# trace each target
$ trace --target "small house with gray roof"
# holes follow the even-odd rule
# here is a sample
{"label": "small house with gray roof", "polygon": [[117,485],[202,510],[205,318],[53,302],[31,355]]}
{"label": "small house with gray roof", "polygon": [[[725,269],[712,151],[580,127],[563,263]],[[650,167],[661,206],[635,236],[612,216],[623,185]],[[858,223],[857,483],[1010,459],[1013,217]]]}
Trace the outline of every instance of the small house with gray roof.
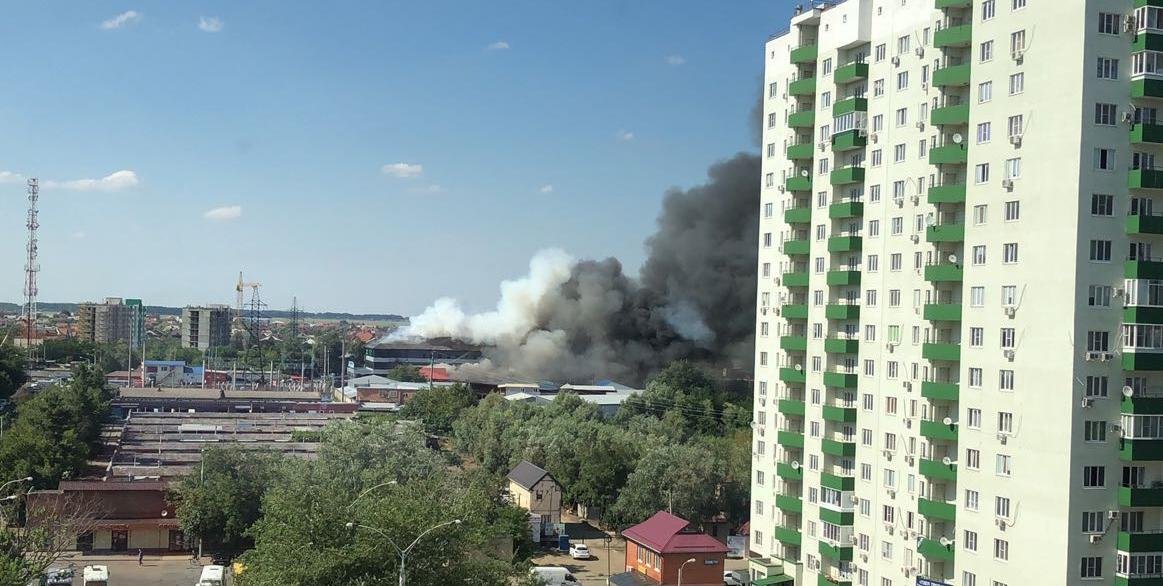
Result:
{"label": "small house with gray roof", "polygon": [[562,488],[549,472],[527,461],[522,461],[507,474],[509,492],[512,503],[540,517],[540,522],[542,536],[553,535],[557,524],[561,522]]}

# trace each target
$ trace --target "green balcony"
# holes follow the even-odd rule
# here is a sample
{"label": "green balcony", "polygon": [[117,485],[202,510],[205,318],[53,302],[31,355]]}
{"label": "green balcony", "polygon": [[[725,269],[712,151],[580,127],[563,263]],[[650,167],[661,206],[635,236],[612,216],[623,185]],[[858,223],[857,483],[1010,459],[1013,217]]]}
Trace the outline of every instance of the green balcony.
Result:
{"label": "green balcony", "polygon": [[830,304],[825,307],[825,318],[833,320],[855,320],[859,319],[860,311],[860,306],[856,304]]}
{"label": "green balcony", "polygon": [[925,304],[923,310],[923,318],[930,321],[961,321],[962,317],[962,305],[959,303],[948,303],[944,304]]}
{"label": "green balcony", "polygon": [[818,58],[818,44],[810,44],[808,45],[802,45],[792,50],[790,54],[790,62],[793,64],[808,64],[815,63]]}
{"label": "green balcony", "polygon": [[849,63],[836,69],[834,73],[834,80],[836,84],[843,84],[867,79],[868,75],[869,67],[867,63]]}
{"label": "green balcony", "polygon": [[861,250],[862,244],[862,238],[858,236],[839,236],[837,237],[830,237],[827,242],[827,250],[832,253],[837,253],[856,252]]}
{"label": "green balcony", "polygon": [[1122,396],[1120,407],[1120,412],[1124,414],[1134,414],[1163,415],[1163,397],[1149,396],[1142,396],[1138,394],[1130,397]]}
{"label": "green balcony", "polygon": [[953,184],[929,187],[927,193],[927,199],[930,204],[957,203],[964,203],[966,199],[966,186],[963,182],[958,184]]}
{"label": "green balcony", "polygon": [[927,360],[944,361],[960,361],[960,343],[924,343],[922,346],[922,357]]}
{"label": "green balcony", "polygon": [[953,503],[949,503],[920,498],[918,501],[918,512],[923,515],[931,519],[935,519],[953,522],[956,516],[956,505]]}
{"label": "green balcony", "polygon": [[821,506],[819,509],[819,516],[820,520],[836,525],[845,526],[852,526],[854,523],[854,513],[850,511],[846,512],[834,510],[826,507]]}
{"label": "green balcony", "polygon": [[824,405],[822,408],[822,415],[824,420],[836,423],[854,423],[857,419],[857,410],[853,407],[842,407],[830,405]]}
{"label": "green balcony", "polygon": [[822,573],[818,575],[816,586],[852,586],[853,583],[851,579],[844,579],[837,577],[833,578]]}
{"label": "green balcony", "polygon": [[825,472],[821,472],[820,477],[821,486],[841,491],[850,491],[854,490],[855,484],[855,476],[844,476],[836,475]]}
{"label": "green balcony", "polygon": [[777,476],[790,481],[798,481],[803,479],[803,467],[794,467],[790,464],[782,463],[777,463],[776,472]]}
{"label": "green balcony", "polygon": [[960,264],[944,263],[925,266],[924,277],[927,282],[959,282],[963,281],[963,268]]}
{"label": "green balcony", "polygon": [[1163,98],[1163,80],[1154,79],[1131,80],[1131,98]]}
{"label": "green balcony", "polygon": [[920,434],[925,437],[931,440],[956,441],[958,437],[958,431],[956,423],[947,425],[942,421],[938,421],[922,420],[920,424]]}
{"label": "green balcony", "polygon": [[964,125],[968,123],[969,117],[969,104],[962,104],[935,108],[931,111],[930,118],[931,125]]}
{"label": "green balcony", "polygon": [[807,345],[807,340],[806,336],[787,335],[780,338],[780,349],[787,351],[796,351],[801,352],[806,351]]}
{"label": "green balcony", "polygon": [[786,155],[788,159],[795,160],[813,160],[814,152],[813,153],[814,143],[807,142],[789,146],[786,150]]}
{"label": "green balcony", "polygon": [[937,48],[960,47],[968,46],[972,40],[972,24],[965,24],[963,25],[949,27],[936,31],[933,36],[933,46]]}
{"label": "green balcony", "polygon": [[803,449],[805,440],[803,433],[782,430],[777,433],[777,443],[785,448],[796,449]]}
{"label": "green balcony", "polygon": [[857,130],[849,130],[832,135],[831,144],[833,152],[843,152],[863,148],[867,145],[867,136]]}
{"label": "green balcony", "polygon": [[946,466],[942,461],[925,459],[920,459],[918,467],[918,471],[924,476],[931,479],[938,480],[955,481],[957,478],[957,466],[954,462]]}
{"label": "green balcony", "polygon": [[1122,353],[1121,365],[1123,370],[1132,371],[1159,371],[1163,370],[1163,354],[1148,352],[1141,353],[1128,350]]}
{"label": "green balcony", "polygon": [[951,243],[964,241],[965,226],[961,223],[952,223],[927,227],[926,233],[926,241],[932,243]]}
{"label": "green balcony", "polygon": [[802,78],[792,82],[788,86],[788,94],[792,96],[803,97],[807,97],[814,96],[816,91],[816,78]]}
{"label": "green balcony", "polygon": [[786,304],[781,307],[781,315],[786,319],[807,319],[809,310],[808,306],[805,302],[804,304]]}
{"label": "green balcony", "polygon": [[1124,307],[1123,314],[1123,322],[1128,323],[1151,324],[1163,324],[1163,307],[1132,306]]}
{"label": "green balcony", "polygon": [[1118,495],[1119,505],[1123,507],[1152,507],[1163,506],[1163,486],[1155,488],[1135,488],[1120,485]]}
{"label": "green balcony", "polygon": [[1158,144],[1163,143],[1163,125],[1155,124],[1146,124],[1138,123],[1133,126],[1130,133],[1132,143],[1145,143]]}
{"label": "green balcony", "polygon": [[1163,279],[1163,262],[1135,260],[1124,261],[1124,277],[1131,279]]}
{"label": "green balcony", "polygon": [[930,400],[955,401],[959,400],[959,385],[956,383],[924,381],[921,387],[921,393],[923,397]]}
{"label": "green balcony", "polygon": [[858,353],[859,345],[859,340],[855,339],[833,338],[827,338],[824,343],[825,352],[836,354],[854,354]]}
{"label": "green balcony", "polygon": [[943,146],[930,148],[928,156],[929,163],[935,165],[942,164],[965,164],[967,161],[967,150],[964,144],[951,144]]}
{"label": "green balcony", "polygon": [[860,271],[852,270],[837,270],[826,272],[826,284],[832,286],[844,286],[848,285],[855,286],[860,284],[861,279],[861,275]]}
{"label": "green balcony", "polygon": [[777,409],[780,413],[785,415],[803,417],[806,411],[806,406],[804,400],[786,399],[780,399],[777,404]]}
{"label": "green balcony", "polygon": [[821,443],[821,448],[824,453],[839,457],[854,457],[856,452],[856,444],[853,442],[843,442],[824,438]]}
{"label": "green balcony", "polygon": [[854,373],[848,373],[829,371],[823,372],[823,381],[826,386],[838,388],[854,389],[857,388],[858,375]]}
{"label": "green balcony", "polygon": [[790,287],[807,287],[809,282],[809,275],[807,271],[794,271],[792,272],[784,273],[780,282],[785,286]]}
{"label": "green balcony", "polygon": [[935,0],[935,9],[958,8],[969,8],[972,4],[972,0]]}
{"label": "green balcony", "polygon": [[1137,33],[1135,39],[1132,43],[1132,52],[1151,51],[1163,51],[1163,34],[1150,30]]}
{"label": "green balcony", "polygon": [[811,207],[795,207],[784,210],[784,219],[786,223],[793,224],[802,224],[811,222]]}
{"label": "green balcony", "polygon": [[801,497],[779,494],[775,498],[775,506],[781,510],[790,513],[802,513],[803,505]]}
{"label": "green balcony", "polygon": [[1130,169],[1128,177],[1128,187],[1135,189],[1163,189],[1163,170],[1147,169]]}
{"label": "green balcony", "polygon": [[971,70],[969,62],[961,65],[949,66],[937,69],[933,73],[932,80],[934,86],[939,88],[948,87],[967,86],[970,82],[970,76]]}
{"label": "green balcony", "polygon": [[802,537],[799,531],[800,530],[783,527],[776,527],[775,532],[775,539],[788,545],[799,546],[802,542]]}
{"label": "green balcony", "polygon": [[948,546],[942,545],[939,540],[922,538],[916,551],[930,561],[941,561],[952,562],[955,556],[952,544]]}
{"label": "green balcony", "polygon": [[1163,461],[1163,440],[1151,439],[1120,439],[1120,459],[1125,462],[1136,461]]}
{"label": "green balcony", "polygon": [[793,113],[788,115],[787,123],[790,128],[813,128],[815,120],[815,110],[810,108]]}
{"label": "green balcony", "polygon": [[1151,533],[1132,533],[1119,531],[1117,537],[1117,550],[1127,552],[1156,552],[1163,551],[1163,532]]}
{"label": "green balcony", "polygon": [[865,179],[865,169],[862,167],[845,167],[831,171],[830,182],[833,186],[840,185],[846,185],[850,184],[863,183]]}
{"label": "green balcony", "polygon": [[1158,235],[1163,234],[1163,216],[1151,215],[1152,216],[1140,215],[1132,215],[1126,217],[1125,226],[1125,233],[1131,235]]}
{"label": "green balcony", "polygon": [[862,97],[851,97],[834,102],[832,109],[833,117],[838,117],[853,112],[867,112],[867,99]]}
{"label": "green balcony", "polygon": [[790,177],[785,180],[785,189],[788,191],[810,191],[812,188],[812,179],[810,175],[806,176],[799,175]]}
{"label": "green balcony", "polygon": [[783,253],[790,256],[797,256],[808,255],[810,252],[810,242],[806,239],[802,239],[798,240],[789,240],[783,243]]}
{"label": "green balcony", "polygon": [[834,546],[824,541],[819,541],[819,552],[823,558],[845,561],[851,561],[853,558],[853,548],[850,546]]}
{"label": "green balcony", "polygon": [[780,368],[779,374],[779,378],[782,382],[794,384],[804,384],[806,381],[806,374],[801,370],[797,370],[791,367]]}
{"label": "green balcony", "polygon": [[842,202],[829,205],[829,218],[834,219],[858,218],[863,216],[864,204],[861,202]]}

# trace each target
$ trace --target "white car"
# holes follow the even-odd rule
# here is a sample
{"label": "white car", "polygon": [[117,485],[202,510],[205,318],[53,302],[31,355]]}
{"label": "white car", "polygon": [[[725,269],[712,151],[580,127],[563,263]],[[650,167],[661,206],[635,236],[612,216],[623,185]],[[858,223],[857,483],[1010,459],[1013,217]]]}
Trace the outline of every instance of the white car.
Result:
{"label": "white car", "polygon": [[723,582],[725,586],[747,586],[751,583],[748,577],[744,572],[736,571],[724,571],[723,576]]}
{"label": "white car", "polygon": [[591,554],[587,546],[583,544],[572,544],[571,543],[569,553],[572,559],[591,559]]}

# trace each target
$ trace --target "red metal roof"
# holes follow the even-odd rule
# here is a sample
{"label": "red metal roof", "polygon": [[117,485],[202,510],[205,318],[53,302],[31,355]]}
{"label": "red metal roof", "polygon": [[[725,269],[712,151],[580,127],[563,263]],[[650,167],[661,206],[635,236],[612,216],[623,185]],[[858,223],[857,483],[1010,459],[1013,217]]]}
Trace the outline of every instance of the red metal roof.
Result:
{"label": "red metal roof", "polygon": [[673,553],[727,553],[727,547],[710,536],[699,533],[682,533],[690,522],[661,510],[644,522],[626,529],[621,533],[624,537],[660,554]]}
{"label": "red metal roof", "polygon": [[433,367],[423,366],[418,369],[419,373],[424,377],[434,382],[446,382],[451,381],[447,368],[439,367]]}

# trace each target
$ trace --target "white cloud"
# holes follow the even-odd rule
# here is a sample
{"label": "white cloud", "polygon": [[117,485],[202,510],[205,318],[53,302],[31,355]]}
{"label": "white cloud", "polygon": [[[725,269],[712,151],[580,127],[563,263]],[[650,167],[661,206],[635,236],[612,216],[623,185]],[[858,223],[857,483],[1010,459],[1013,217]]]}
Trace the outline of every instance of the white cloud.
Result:
{"label": "white cloud", "polygon": [[554,192],[554,186],[551,184],[547,184],[539,187],[539,192],[543,194],[548,194]]}
{"label": "white cloud", "polygon": [[631,141],[635,139],[635,133],[625,130],[619,130],[616,136],[618,140],[624,142]]}
{"label": "white cloud", "polygon": [[128,25],[134,24],[143,18],[142,14],[134,10],[128,10],[110,19],[106,20],[101,23],[100,28],[104,30],[112,30],[121,28]]}
{"label": "white cloud", "polygon": [[393,176],[399,178],[415,178],[421,176],[423,172],[423,166],[420,164],[416,164],[404,162],[389,164],[384,165],[381,170],[384,174]]}
{"label": "white cloud", "polygon": [[240,218],[242,214],[242,210],[241,206],[235,205],[230,206],[224,206],[211,209],[203,214],[204,218],[215,221],[230,221]]}
{"label": "white cloud", "polygon": [[66,181],[46,181],[41,185],[50,189],[62,189],[78,191],[91,191],[114,192],[136,187],[141,181],[133,170],[120,170],[98,179],[82,179]]}
{"label": "white cloud", "polygon": [[24,177],[20,174],[8,171],[0,171],[0,183],[16,183],[24,181]]}
{"label": "white cloud", "polygon": [[82,239],[86,237],[86,233],[83,231],[75,231],[71,236],[75,239]]}
{"label": "white cloud", "polygon": [[212,33],[220,32],[224,26],[223,22],[218,17],[206,17],[204,16],[199,18],[198,28],[203,32]]}
{"label": "white cloud", "polygon": [[666,64],[673,66],[679,66],[684,65],[686,61],[684,57],[680,55],[674,54],[676,55],[670,55],[665,58]]}
{"label": "white cloud", "polygon": [[511,48],[508,42],[501,40],[502,41],[497,41],[488,45],[487,48],[490,50],[507,50]]}

